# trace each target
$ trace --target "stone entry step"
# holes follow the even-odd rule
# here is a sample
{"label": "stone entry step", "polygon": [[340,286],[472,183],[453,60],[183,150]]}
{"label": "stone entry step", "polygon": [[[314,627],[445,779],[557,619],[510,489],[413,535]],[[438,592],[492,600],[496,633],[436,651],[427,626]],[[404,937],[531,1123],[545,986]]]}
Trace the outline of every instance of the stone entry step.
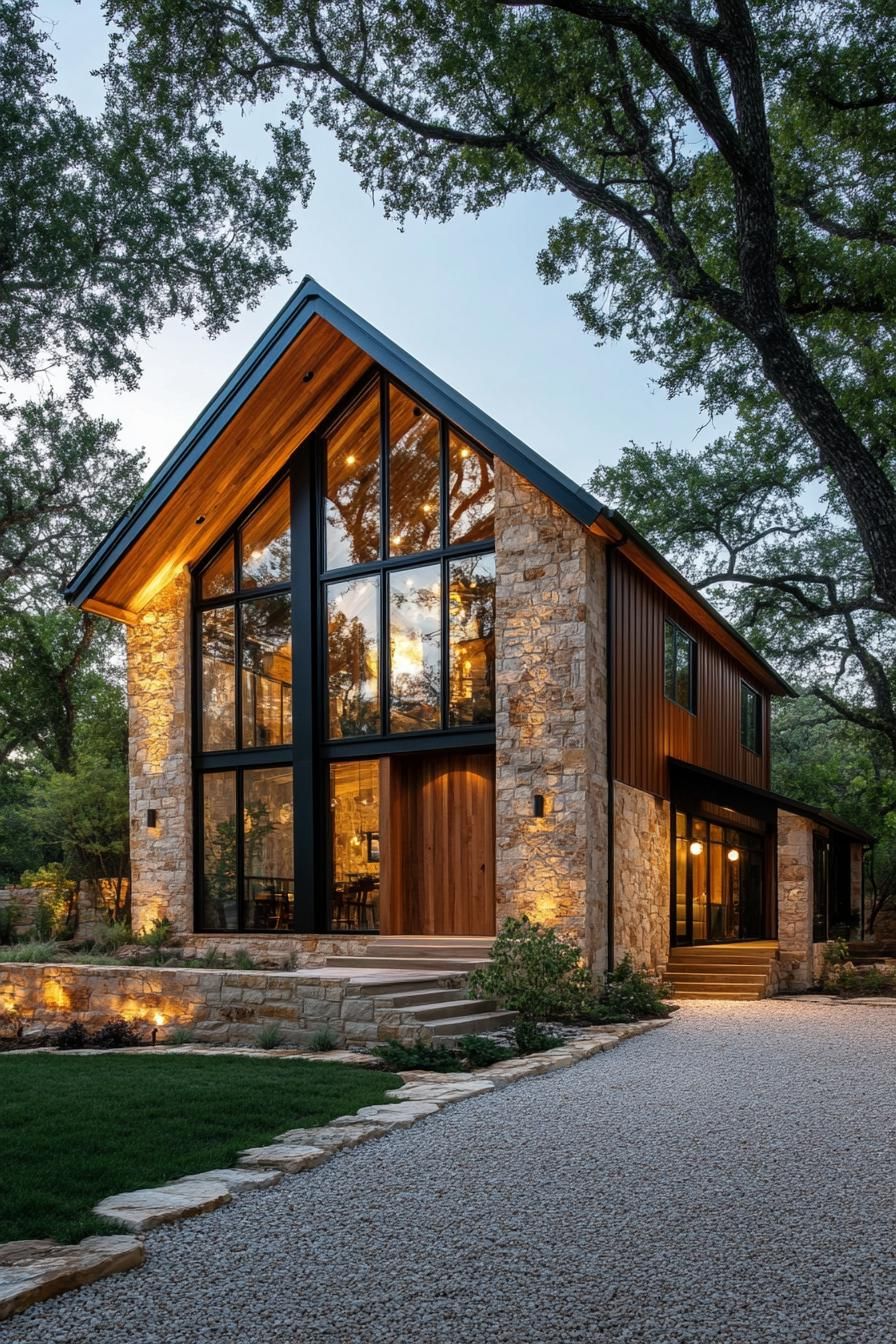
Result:
{"label": "stone entry step", "polygon": [[672,948],[665,976],[673,984],[673,997],[677,999],[732,999],[751,1000],[763,998],[768,992],[771,966],[778,956],[778,945],[771,941],[750,943],[714,944]]}
{"label": "stone entry step", "polygon": [[365,969],[381,969],[398,970],[407,969],[467,973],[486,962],[487,958],[465,959],[429,956],[411,957],[389,956],[331,956],[326,959],[326,966]]}
{"label": "stone entry step", "polygon": [[457,1038],[469,1034],[476,1034],[492,1032],[514,1025],[517,1019],[517,1013],[508,1011],[496,1011],[477,1015],[465,1015],[426,1022],[434,1036]]}

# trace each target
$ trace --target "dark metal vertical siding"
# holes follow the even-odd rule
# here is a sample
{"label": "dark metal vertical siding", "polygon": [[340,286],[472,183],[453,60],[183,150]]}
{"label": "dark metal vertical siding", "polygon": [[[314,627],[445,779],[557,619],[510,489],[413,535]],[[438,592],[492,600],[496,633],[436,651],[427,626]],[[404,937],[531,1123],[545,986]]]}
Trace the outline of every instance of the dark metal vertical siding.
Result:
{"label": "dark metal vertical siding", "polygon": [[[746,783],[768,788],[770,780],[768,742],[769,698],[740,664],[618,551],[613,566],[615,628],[613,642],[615,693],[615,730],[614,777],[619,781],[665,798],[670,797],[668,758],[676,758]],[[697,641],[697,711],[695,715],[665,698],[663,686],[663,635],[665,619],[670,618]],[[762,695],[762,755],[749,751],[740,744],[740,684],[743,679]]]}

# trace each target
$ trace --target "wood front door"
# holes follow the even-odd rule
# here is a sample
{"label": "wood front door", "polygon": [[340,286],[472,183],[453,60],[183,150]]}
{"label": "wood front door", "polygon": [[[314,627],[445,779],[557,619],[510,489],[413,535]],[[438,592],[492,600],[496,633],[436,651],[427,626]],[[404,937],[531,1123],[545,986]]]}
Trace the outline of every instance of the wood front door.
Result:
{"label": "wood front door", "polygon": [[495,788],[494,753],[490,751],[388,757],[381,760],[381,933],[394,935],[492,935],[495,931]]}

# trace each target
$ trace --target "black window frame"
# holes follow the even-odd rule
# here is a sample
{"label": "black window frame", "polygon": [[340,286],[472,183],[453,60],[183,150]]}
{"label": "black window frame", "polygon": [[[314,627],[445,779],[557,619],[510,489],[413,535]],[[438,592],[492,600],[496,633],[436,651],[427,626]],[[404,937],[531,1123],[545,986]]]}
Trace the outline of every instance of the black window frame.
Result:
{"label": "black window frame", "polygon": [[[191,569],[192,599],[190,616],[194,931],[225,938],[263,932],[267,935],[329,934],[330,845],[329,840],[329,764],[336,760],[355,760],[409,752],[495,748],[495,723],[448,725],[449,656],[447,575],[453,559],[495,553],[495,535],[480,541],[464,541],[417,554],[384,555],[387,534],[382,529],[388,518],[388,461],[381,481],[381,559],[369,564],[326,570],[323,507],[325,436],[378,379],[381,402],[381,462],[388,457],[386,399],[390,382],[439,419],[440,430],[440,540],[447,541],[448,434],[453,433],[494,468],[493,456],[406,385],[377,365],[360,378],[232,523],[222,530]],[[388,573],[439,560],[442,567],[441,618],[442,626],[441,727],[332,740],[327,736],[326,633],[326,583],[371,572],[381,574],[380,705],[388,709],[388,620],[382,604],[388,603]],[[291,764],[293,773],[293,857],[295,893],[292,928],[279,930],[246,930],[242,827],[238,828],[237,883],[238,928],[234,930],[207,929],[203,920],[203,782],[205,774],[229,770],[236,773],[237,816],[242,817],[243,775],[248,769]],[[286,591],[292,595],[292,742],[281,746],[201,750],[202,696],[201,629],[203,611]],[[290,486],[291,572],[289,581],[263,587],[240,588],[239,533],[245,523],[287,478]],[[233,548],[234,592],[203,599],[202,572],[229,542]],[[235,644],[235,742],[242,741],[242,632],[238,616]]]}
{"label": "black window frame", "polygon": [[[664,617],[662,654],[663,660],[663,686],[665,699],[695,716],[697,712],[698,700],[697,671],[697,640],[680,626],[672,617]],[[678,650],[683,640],[688,651],[688,698],[687,703],[682,702],[674,692],[677,678]],[[668,664],[667,651],[670,634],[672,642],[672,693],[670,693],[669,680],[667,674]]]}
{"label": "black window frame", "polygon": [[[742,678],[740,684],[740,743],[743,748],[758,756],[762,757],[764,744],[763,721],[764,702],[761,693]],[[746,715],[746,706],[751,701],[754,706],[755,717],[751,742]]]}

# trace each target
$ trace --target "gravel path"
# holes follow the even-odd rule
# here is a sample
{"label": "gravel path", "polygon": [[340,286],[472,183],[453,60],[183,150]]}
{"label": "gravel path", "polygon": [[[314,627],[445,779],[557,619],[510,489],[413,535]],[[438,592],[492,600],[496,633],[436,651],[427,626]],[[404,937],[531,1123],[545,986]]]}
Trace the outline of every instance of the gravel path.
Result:
{"label": "gravel path", "polygon": [[149,1234],[147,1266],[42,1305],[0,1327],[0,1344],[319,1344],[544,1344],[555,1341],[611,1341],[615,1344],[891,1344],[896,1336],[896,1155],[893,1136],[896,1010],[779,1000],[688,1005],[666,1028],[575,1067],[467,1102],[213,1214]]}

